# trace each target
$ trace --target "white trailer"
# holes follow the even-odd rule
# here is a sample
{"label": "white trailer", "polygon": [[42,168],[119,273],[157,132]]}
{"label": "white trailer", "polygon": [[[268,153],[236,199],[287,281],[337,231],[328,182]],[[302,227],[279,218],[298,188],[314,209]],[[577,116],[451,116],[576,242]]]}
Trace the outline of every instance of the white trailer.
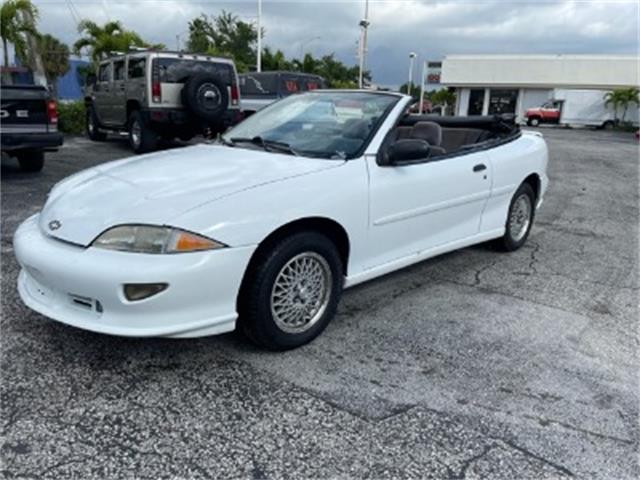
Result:
{"label": "white trailer", "polygon": [[[613,126],[616,117],[616,113],[612,105],[605,106],[605,96],[608,90],[555,89],[553,95],[553,100],[562,101],[559,124],[574,126],[589,126],[602,127]],[[624,120],[638,125],[638,105],[632,104],[628,109]],[[618,108],[617,117],[620,121],[622,114],[622,108]]]}

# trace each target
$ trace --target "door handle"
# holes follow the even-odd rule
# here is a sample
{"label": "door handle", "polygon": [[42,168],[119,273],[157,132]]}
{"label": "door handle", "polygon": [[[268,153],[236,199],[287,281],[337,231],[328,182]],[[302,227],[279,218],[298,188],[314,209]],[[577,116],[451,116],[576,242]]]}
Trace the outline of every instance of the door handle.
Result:
{"label": "door handle", "polygon": [[480,172],[486,170],[486,165],[482,164],[478,164],[474,166],[473,169],[474,172]]}

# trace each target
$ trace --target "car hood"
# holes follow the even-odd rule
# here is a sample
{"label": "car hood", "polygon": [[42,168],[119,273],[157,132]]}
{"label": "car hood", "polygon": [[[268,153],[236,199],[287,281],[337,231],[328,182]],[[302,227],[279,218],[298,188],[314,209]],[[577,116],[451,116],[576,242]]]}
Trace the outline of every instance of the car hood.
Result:
{"label": "car hood", "polygon": [[[344,163],[340,160],[315,159],[216,145],[196,145],[108,163],[79,173],[64,180],[54,187],[41,213],[39,223],[41,230],[47,234],[75,244],[88,245],[101,233],[112,226],[124,224],[147,224],[180,226],[170,222],[181,214],[210,202],[269,183],[334,167]],[[261,201],[256,197],[256,206]]]}

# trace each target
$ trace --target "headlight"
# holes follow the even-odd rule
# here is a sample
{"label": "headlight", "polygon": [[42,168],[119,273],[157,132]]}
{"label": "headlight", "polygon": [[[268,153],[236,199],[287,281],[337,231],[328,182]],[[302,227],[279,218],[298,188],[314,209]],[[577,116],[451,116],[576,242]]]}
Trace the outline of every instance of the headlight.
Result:
{"label": "headlight", "polygon": [[124,225],[111,228],[100,235],[92,242],[92,246],[106,249],[130,252],[155,254],[189,252],[223,248],[225,245],[203,236],[170,227],[139,225]]}

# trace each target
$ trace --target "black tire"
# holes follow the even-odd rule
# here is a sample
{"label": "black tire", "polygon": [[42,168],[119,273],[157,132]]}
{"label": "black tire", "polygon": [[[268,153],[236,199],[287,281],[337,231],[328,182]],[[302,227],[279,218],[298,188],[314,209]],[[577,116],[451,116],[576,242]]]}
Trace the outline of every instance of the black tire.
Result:
{"label": "black tire", "polygon": [[615,127],[615,122],[610,120],[609,121],[605,121],[602,126],[602,129],[609,131],[613,130]]}
{"label": "black tire", "polygon": [[182,99],[183,103],[196,117],[209,122],[219,121],[224,112],[228,109],[229,95],[225,83],[216,77],[206,73],[194,75],[187,80],[182,90]]}
{"label": "black tire", "polygon": [[527,120],[527,125],[530,126],[536,127],[539,126],[540,122],[540,119],[537,117],[532,117]]}
{"label": "black tire", "polygon": [[88,137],[93,141],[103,141],[107,139],[107,133],[99,130],[100,125],[98,120],[93,106],[88,106],[86,110],[85,125],[85,130]]}
{"label": "black tire", "polygon": [[[271,350],[284,350],[298,347],[311,341],[324,330],[335,314],[343,286],[343,266],[334,243],[327,237],[319,233],[309,231],[294,234],[268,247],[264,251],[251,265],[245,276],[238,301],[238,308],[240,315],[240,324],[247,337],[256,344]],[[330,277],[327,275],[318,277],[324,279],[326,296],[320,296],[325,301],[317,300],[324,307],[319,307],[312,321],[299,327],[300,331],[287,331],[282,328],[274,316],[272,308],[272,295],[276,281],[280,276],[281,272],[289,262],[302,258],[311,258],[318,266],[322,265],[330,271]],[[298,301],[307,303],[307,299],[291,299],[291,303]],[[308,288],[302,284],[302,290]]]}
{"label": "black tire", "polygon": [[[534,221],[535,215],[536,196],[534,191],[528,183],[522,183],[511,199],[507,217],[504,236],[497,240],[497,244],[500,249],[506,251],[514,251],[523,246],[527,239],[531,230]],[[521,219],[528,222],[524,231],[515,231],[515,225],[518,225],[518,222],[511,222],[512,216],[519,214],[515,210],[521,197],[525,196],[528,200],[529,210],[528,218]]]}
{"label": "black tire", "polygon": [[135,110],[130,114],[128,122],[129,143],[133,151],[138,154],[150,152],[156,149],[158,140],[158,136],[156,132],[151,129],[146,123],[142,115],[139,111]]}
{"label": "black tire", "polygon": [[18,161],[21,170],[27,172],[37,172],[41,171],[44,165],[44,152],[39,150],[27,150],[16,153],[16,157]]}

